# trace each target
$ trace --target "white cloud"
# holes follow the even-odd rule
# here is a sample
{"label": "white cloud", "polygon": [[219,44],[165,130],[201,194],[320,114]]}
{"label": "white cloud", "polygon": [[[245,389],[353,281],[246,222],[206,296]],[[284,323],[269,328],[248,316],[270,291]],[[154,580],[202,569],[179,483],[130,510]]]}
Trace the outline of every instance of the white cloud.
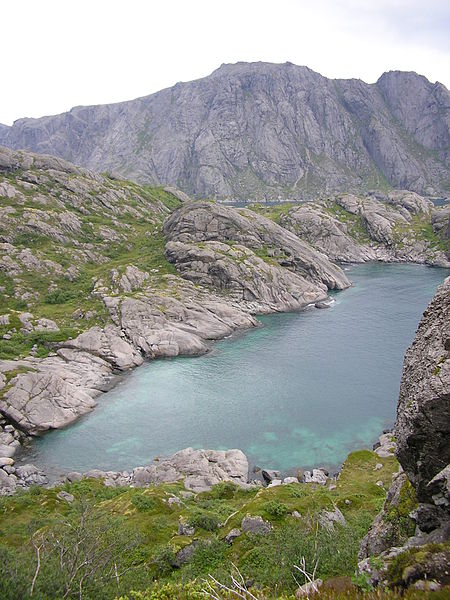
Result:
{"label": "white cloud", "polygon": [[0,122],[6,123],[23,116],[40,116],[64,111],[75,105],[120,101],[148,94],[175,83],[205,76],[224,62],[264,60],[306,65],[328,77],[357,77],[372,83],[387,69],[413,70],[450,86],[449,11],[448,2],[408,0],[288,0],[229,0],[225,2],[206,0],[127,0],[79,0],[75,2],[55,0],[16,0],[2,5],[2,32],[0,46],[4,58],[2,66],[3,87],[0,104]]}

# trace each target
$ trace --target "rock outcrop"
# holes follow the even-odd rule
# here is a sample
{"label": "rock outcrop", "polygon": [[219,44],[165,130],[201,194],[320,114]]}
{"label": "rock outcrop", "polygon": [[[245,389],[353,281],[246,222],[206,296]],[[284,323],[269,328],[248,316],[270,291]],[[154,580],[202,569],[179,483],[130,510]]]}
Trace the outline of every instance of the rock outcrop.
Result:
{"label": "rock outcrop", "polygon": [[169,260],[174,263],[182,276],[195,282],[215,288],[228,291],[234,300],[247,304],[249,308],[258,313],[299,309],[327,297],[326,287],[322,285],[315,285],[296,274],[275,264],[269,264],[244,246],[237,245],[229,246],[220,242],[206,242],[200,247],[195,244],[186,244],[179,242],[169,242],[166,246],[166,254]]}
{"label": "rock outcrop", "polygon": [[195,450],[191,448],[187,448],[176,453],[167,459],[159,460],[151,466],[135,468],[132,473],[132,481],[139,486],[144,486],[151,483],[174,482],[183,478],[185,488],[195,493],[208,490],[214,485],[222,481],[231,481],[239,485],[246,485],[248,480],[248,460],[242,451],[236,449],[224,451],[204,450]]}
{"label": "rock outcrop", "polygon": [[[444,584],[448,583],[448,552],[443,544],[450,539],[450,447],[448,442],[450,431],[449,411],[450,405],[450,278],[447,278],[437,291],[422,317],[414,340],[405,357],[397,410],[395,433],[397,457],[403,469],[394,479],[388,492],[385,504],[361,544],[359,570],[369,578],[372,584],[408,587],[414,585],[418,589],[429,589],[422,586],[428,580]],[[394,565],[401,565],[396,575]]]}
{"label": "rock outcrop", "polygon": [[222,451],[186,448],[166,458],[158,458],[148,465],[134,468],[131,472],[102,471],[97,469],[90,470],[85,473],[71,473],[67,474],[67,480],[71,481],[83,478],[95,478],[102,479],[106,485],[112,487],[130,485],[134,487],[146,487],[157,484],[166,483],[173,483],[183,480],[185,489],[191,492],[196,493],[210,490],[212,486],[223,481],[229,481],[246,488],[248,480],[248,460],[244,453],[237,449]]}
{"label": "rock outcrop", "polygon": [[[446,209],[436,210],[431,202],[415,193],[404,190],[398,190],[385,194],[372,194],[362,198],[351,194],[342,194],[331,200],[300,204],[281,216],[281,225],[325,254],[331,261],[360,263],[372,260],[387,262],[408,262],[425,263],[445,267],[450,267],[449,253],[442,249],[448,246],[445,233],[448,217]],[[430,225],[434,228],[436,239],[430,238],[427,232]]]}
{"label": "rock outcrop", "polygon": [[330,213],[325,206],[317,203],[306,203],[294,208],[281,218],[281,225],[309,243],[319,251],[325,254],[331,260],[342,262],[353,262],[358,263],[376,259],[376,252],[367,244],[358,243],[349,233],[347,225]]}
{"label": "rock outcrop", "polygon": [[386,184],[434,195],[446,189],[450,156],[449,93],[445,87],[416,74],[395,71],[383,74],[376,83],[370,85],[358,80],[330,80],[306,67],[290,64],[242,63],[223,65],[207,77],[194,82],[181,83],[152,95],[127,102],[100,106],[76,107],[64,114],[36,119],[19,119],[10,127],[0,127],[0,143],[12,147],[53,154],[100,172],[111,171],[141,182],[175,185],[191,195],[206,197],[253,199],[287,197],[303,199],[335,191],[362,191]]}
{"label": "rock outcrop", "polygon": [[[93,469],[84,473],[72,472],[67,474],[63,481],[76,481],[89,478],[101,479],[107,487],[127,486],[143,488],[158,484],[179,482],[183,480],[185,489],[191,494],[207,491],[213,486],[221,482],[228,481],[242,487],[248,487],[248,459],[241,450],[233,449],[222,451],[186,448],[166,458],[158,457],[149,465],[137,467],[130,471],[117,472]],[[11,466],[0,465],[0,495],[11,495],[19,488],[25,488],[35,485],[43,485],[48,484],[48,480],[44,473],[33,465],[12,466],[15,461],[11,460]],[[181,535],[188,535],[184,529]]]}
{"label": "rock outcrop", "polygon": [[[189,245],[204,245],[211,242],[221,242],[227,244],[237,244],[259,253],[281,266],[293,271],[303,278],[317,285],[323,284],[329,289],[344,289],[351,284],[341,269],[332,263],[322,254],[300,239],[269,219],[246,209],[239,210],[207,202],[192,202],[184,204],[169,217],[165,221],[163,230],[170,243],[167,247],[169,257],[176,261],[179,253],[182,258],[181,263],[186,262],[183,258],[189,254]],[[223,247],[216,248],[224,253],[226,258],[232,257]],[[243,251],[239,246],[237,260],[242,261],[239,252]],[[173,242],[184,244],[186,246],[175,246]],[[211,258],[207,255],[204,262],[210,262]],[[187,262],[196,262],[194,257]]]}
{"label": "rock outcrop", "polygon": [[[420,502],[432,503],[437,488],[443,487],[443,492],[447,485],[444,473],[450,462],[450,422],[449,418],[450,406],[450,278],[447,278],[437,291],[421,320],[414,340],[405,357],[397,411],[396,432],[398,458],[409,479],[415,488]],[[444,500],[439,504],[450,513],[450,502]]]}

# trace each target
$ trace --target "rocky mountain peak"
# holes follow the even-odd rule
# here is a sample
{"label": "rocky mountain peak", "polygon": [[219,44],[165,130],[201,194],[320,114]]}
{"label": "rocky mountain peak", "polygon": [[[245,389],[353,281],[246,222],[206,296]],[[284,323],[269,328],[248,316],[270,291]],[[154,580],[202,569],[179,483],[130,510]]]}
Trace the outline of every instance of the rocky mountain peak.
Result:
{"label": "rocky mountain peak", "polygon": [[360,80],[330,80],[302,65],[239,62],[221,66],[208,77],[176,85],[149,96],[117,104],[77,107],[66,113],[37,119],[20,119],[11,127],[0,127],[0,143],[15,149],[24,148],[37,152],[52,154],[97,171],[115,171],[138,182],[173,185],[196,197],[272,199],[279,198],[307,199],[339,191],[361,192],[376,188],[396,187],[430,195],[443,193],[447,189],[450,139],[449,118],[450,95],[446,88],[414,73],[390,72],[383,75],[376,84],[369,85]]}

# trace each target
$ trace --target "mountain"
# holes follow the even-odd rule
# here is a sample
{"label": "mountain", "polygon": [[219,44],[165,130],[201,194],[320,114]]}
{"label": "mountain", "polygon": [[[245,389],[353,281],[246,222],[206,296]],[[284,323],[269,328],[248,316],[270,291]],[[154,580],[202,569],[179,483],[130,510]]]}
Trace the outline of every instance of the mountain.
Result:
{"label": "mountain", "polygon": [[330,80],[308,68],[291,64],[239,63],[224,65],[203,79],[182,83],[148,96],[122,103],[75,108],[64,114],[33,119],[19,119],[10,127],[0,126],[0,144],[59,156],[77,164],[98,171],[111,171],[141,183],[170,184],[198,197],[263,199],[281,197],[302,199],[339,191],[362,192],[372,188],[405,188],[427,195],[445,195],[450,187],[450,93],[441,83],[433,84],[415,72],[386,72],[374,85],[358,80]]}

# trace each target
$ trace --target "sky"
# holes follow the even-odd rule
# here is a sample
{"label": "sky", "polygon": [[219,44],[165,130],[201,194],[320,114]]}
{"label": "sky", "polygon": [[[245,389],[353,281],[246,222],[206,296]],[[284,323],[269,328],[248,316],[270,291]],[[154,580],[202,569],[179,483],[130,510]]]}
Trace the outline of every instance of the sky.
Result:
{"label": "sky", "polygon": [[330,78],[359,78],[372,84],[387,70],[415,71],[450,88],[450,2],[446,0],[119,0],[14,0],[2,3],[0,45],[2,60],[2,90],[0,96],[0,123],[9,124],[20,117],[37,117],[66,111],[74,106],[117,102],[147,95],[180,82],[205,77],[222,64],[246,61],[290,62],[308,67]]}

